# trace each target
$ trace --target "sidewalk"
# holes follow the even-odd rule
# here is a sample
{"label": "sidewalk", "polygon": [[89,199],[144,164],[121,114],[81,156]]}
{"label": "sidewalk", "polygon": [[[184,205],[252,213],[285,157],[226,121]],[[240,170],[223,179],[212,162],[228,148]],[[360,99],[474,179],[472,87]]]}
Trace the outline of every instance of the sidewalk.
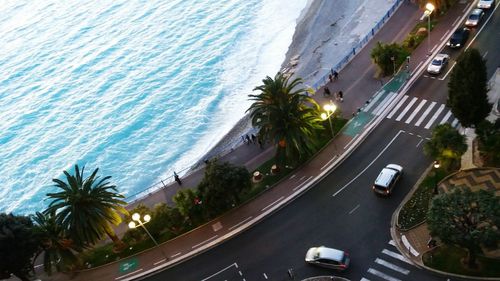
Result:
{"label": "sidewalk", "polygon": [[[327,85],[333,93],[341,89],[344,93],[344,102],[338,104],[344,116],[351,118],[353,113],[360,111],[348,124],[340,134],[311,160],[299,168],[291,175],[253,200],[190,232],[162,244],[158,247],[141,253],[133,257],[81,272],[75,276],[72,280],[131,280],[177,264],[188,258],[203,252],[241,232],[292,201],[306,191],[325,176],[345,159],[382,119],[377,115],[369,113],[367,108],[379,106],[384,97],[391,95],[396,99],[396,94],[406,83],[409,76],[403,72],[381,88],[381,81],[374,78],[376,70],[372,63],[369,55],[372,48],[378,41],[389,42],[401,41],[418,21],[422,13],[415,4],[405,0],[398,10],[386,24],[354,59],[340,71],[339,79]],[[245,165],[251,172],[261,163],[271,158],[274,154],[274,149],[268,146],[262,149],[252,144],[239,147],[218,159],[238,165]],[[152,193],[140,201],[149,207],[159,202],[171,202],[171,197],[181,188],[194,188],[203,176],[203,166],[201,168],[182,178],[182,186],[178,186],[175,182],[165,186],[160,192]],[[418,68],[417,62],[426,60],[427,49],[424,43],[412,56],[411,69]],[[327,103],[331,98],[323,97],[321,89],[314,97],[319,104]],[[69,276],[57,274],[43,280],[67,280]],[[446,28],[433,30],[434,38],[438,38],[446,34]],[[126,227],[117,228],[117,233],[123,233]],[[131,209],[139,202],[130,205]]]}

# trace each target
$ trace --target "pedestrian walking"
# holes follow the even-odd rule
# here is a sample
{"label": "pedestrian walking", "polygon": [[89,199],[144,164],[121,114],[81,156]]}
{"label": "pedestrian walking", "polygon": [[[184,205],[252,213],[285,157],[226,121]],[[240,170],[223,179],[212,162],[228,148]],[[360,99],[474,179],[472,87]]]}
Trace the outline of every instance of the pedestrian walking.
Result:
{"label": "pedestrian walking", "polygon": [[323,95],[324,97],[329,96],[331,96],[331,93],[328,87],[326,86],[324,87],[324,91]]}
{"label": "pedestrian walking", "polygon": [[333,81],[333,75],[331,74],[329,74],[329,80],[331,84]]}
{"label": "pedestrian walking", "polygon": [[262,149],[263,148],[263,144],[261,139],[259,137],[258,139],[258,143],[260,148]]}
{"label": "pedestrian walking", "polygon": [[251,137],[252,143],[256,143],[256,136],[253,134],[251,134]]}
{"label": "pedestrian walking", "polygon": [[182,185],[182,182],[180,178],[176,172],[174,170],[174,180],[180,185]]}
{"label": "pedestrian walking", "polygon": [[338,95],[340,102],[343,102],[343,92],[340,90],[339,89]]}
{"label": "pedestrian walking", "polygon": [[333,72],[333,80],[338,80],[338,76],[339,74],[335,69]]}
{"label": "pedestrian walking", "polygon": [[247,133],[245,136],[247,143],[248,146],[251,142],[251,140],[249,136],[248,135]]}

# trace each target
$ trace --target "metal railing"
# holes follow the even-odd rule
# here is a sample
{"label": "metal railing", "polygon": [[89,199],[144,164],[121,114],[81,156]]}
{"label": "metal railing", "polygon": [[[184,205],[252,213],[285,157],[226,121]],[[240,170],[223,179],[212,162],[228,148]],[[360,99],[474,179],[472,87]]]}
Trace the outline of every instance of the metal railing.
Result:
{"label": "metal railing", "polygon": [[[349,63],[362,48],[366,45],[391,17],[404,0],[397,0],[382,18],[361,41],[357,43],[347,55],[331,68],[331,72],[335,71],[340,72],[342,68]],[[174,182],[174,177],[173,175],[165,179],[148,187],[141,191],[131,195],[126,198],[127,202],[133,203],[152,194],[156,191],[165,188],[170,184]],[[330,71],[328,71],[320,80],[313,84],[312,88],[316,91],[327,82]],[[220,152],[218,155],[219,157],[228,154],[240,145],[245,143],[241,141],[234,144],[229,148]],[[195,164],[191,166],[177,171],[178,174],[185,176],[184,174],[186,171],[189,175]],[[201,166],[194,167],[198,169],[202,167]],[[250,133],[252,129],[251,129],[246,133]]]}

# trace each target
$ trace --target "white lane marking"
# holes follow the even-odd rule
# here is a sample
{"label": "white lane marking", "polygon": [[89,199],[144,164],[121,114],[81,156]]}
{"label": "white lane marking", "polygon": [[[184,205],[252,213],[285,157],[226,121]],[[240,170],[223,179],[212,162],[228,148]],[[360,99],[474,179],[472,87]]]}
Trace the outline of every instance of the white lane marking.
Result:
{"label": "white lane marking", "polygon": [[468,3],[462,11],[463,14],[465,11],[467,11],[467,10],[469,6],[469,5]]}
{"label": "white lane marking", "polygon": [[[440,41],[444,41],[442,40],[447,36],[450,31],[450,29],[448,29],[443,35],[440,39]],[[452,26],[454,26],[453,24]]]}
{"label": "white lane marking", "polygon": [[415,126],[420,126],[420,125],[430,112],[436,104],[436,102],[432,102],[424,112],[423,114],[418,120],[415,124]]}
{"label": "white lane marking", "polygon": [[423,99],[417,107],[410,115],[405,122],[407,124],[409,124],[413,119],[416,115],[421,109],[425,104],[428,101],[424,99]]}
{"label": "white lane marking", "polygon": [[418,97],[413,97],[413,98],[410,102],[400,114],[396,119],[396,121],[400,121],[413,105],[416,102],[417,98]]}
{"label": "white lane marking", "polygon": [[391,263],[386,261],[382,259],[377,258],[375,261],[375,263],[376,263],[391,269],[395,271],[399,272],[405,275],[408,275],[410,271],[408,270]]}
{"label": "white lane marking", "polygon": [[157,265],[158,264],[166,261],[166,259],[162,259],[158,261],[153,263],[153,265]]}
{"label": "white lane marking", "polygon": [[192,245],[192,249],[194,249],[213,240],[217,238],[218,236],[219,235],[214,235],[216,236],[213,236],[210,238],[204,241],[193,246]]}
{"label": "white lane marking", "polygon": [[393,277],[381,272],[376,270],[372,268],[370,268],[369,267],[368,272],[372,274],[388,281],[400,281],[402,280]]}
{"label": "white lane marking", "polygon": [[234,263],[230,265],[213,274],[206,278],[201,280],[202,281],[208,280],[209,279],[213,277],[230,268],[234,266],[237,268],[238,268],[238,267],[237,263]]}
{"label": "white lane marking", "polygon": [[482,58],[483,56],[483,59],[485,59],[488,53],[488,51],[487,51],[483,54]]}
{"label": "white lane marking", "polygon": [[420,67],[424,62],[425,61],[420,61],[416,68],[415,69],[410,75],[413,76],[414,74]]}
{"label": "white lane marking", "polygon": [[357,138],[359,134],[356,134],[346,145],[345,147],[344,145],[344,149],[345,149]]}
{"label": "white lane marking", "polygon": [[419,146],[423,141],[423,139],[422,139],[417,143],[416,147],[420,147]]}
{"label": "white lane marking", "polygon": [[441,105],[431,118],[425,126],[424,128],[427,129],[429,129],[443,110],[445,107],[444,103],[443,105],[442,103]]}
{"label": "white lane marking", "polygon": [[397,259],[401,261],[405,262],[411,265],[413,265],[407,258],[400,254],[386,249],[385,249],[381,252],[384,254]]}
{"label": "white lane marking", "polygon": [[311,176],[304,181],[304,182],[297,186],[298,187],[293,188],[293,192],[294,191],[299,188],[303,186],[304,185],[314,177],[312,176]]}
{"label": "white lane marking", "polygon": [[35,265],[34,268],[37,268],[43,266],[43,264],[38,264],[40,265]]}
{"label": "white lane marking", "polygon": [[448,70],[444,76],[438,79],[439,80],[443,81],[444,80],[445,80],[448,75],[452,70],[455,66],[456,64],[456,62],[454,62],[454,63]]}
{"label": "white lane marking", "polygon": [[404,95],[404,96],[396,106],[386,118],[390,119],[399,109],[402,105],[409,97],[408,95]]}
{"label": "white lane marking", "polygon": [[371,108],[378,100],[379,99],[382,97],[385,92],[383,89],[382,91],[381,91],[377,94],[376,95],[373,99],[374,100],[371,100],[367,107],[363,109],[363,111],[368,112]]}
{"label": "white lane marking", "polygon": [[134,271],[118,277],[114,279],[117,280],[118,280],[134,274],[143,270],[142,268],[139,269]]}
{"label": "white lane marking", "polygon": [[229,232],[230,231],[235,228],[238,227],[254,217],[251,216],[246,218],[242,221],[241,221],[238,223],[228,228]]}
{"label": "white lane marking", "polygon": [[363,277],[362,278],[360,281],[370,281],[370,280]]}
{"label": "white lane marking", "polygon": [[351,214],[360,207],[359,203],[356,207],[349,212],[349,216]]}
{"label": "white lane marking", "polygon": [[263,211],[264,211],[274,205],[279,201],[285,198],[283,197],[285,196],[281,196],[281,197],[270,204],[262,209],[260,210]]}
{"label": "white lane marking", "polygon": [[177,253],[171,256],[171,258],[173,258],[180,255],[182,253],[180,252]]}
{"label": "white lane marking", "polygon": [[268,275],[267,277],[266,273],[263,273],[264,278],[267,279],[268,279]]}
{"label": "white lane marking", "polygon": [[450,110],[449,110],[440,122],[439,124],[443,124],[448,120],[451,115],[452,114]]}
{"label": "white lane marking", "polygon": [[293,174],[293,175],[288,178],[291,179],[292,179],[296,177],[296,174]]}
{"label": "white lane marking", "polygon": [[378,116],[388,103],[393,102],[391,101],[395,98],[396,94],[392,92],[390,92],[388,96],[376,107],[372,113],[373,114]]}
{"label": "white lane marking", "polygon": [[304,179],[305,177],[306,176],[302,176],[299,180],[300,181]]}
{"label": "white lane marking", "polygon": [[243,276],[242,272],[240,271],[238,271],[240,276]]}
{"label": "white lane marking", "polygon": [[394,240],[391,240],[387,243],[395,247],[397,247],[397,246]]}
{"label": "white lane marking", "polygon": [[430,52],[431,54],[435,52],[434,51],[438,46],[438,44],[434,45]]}
{"label": "white lane marking", "polygon": [[455,118],[452,123],[451,126],[455,128],[457,127],[458,123],[459,122],[457,118]]}
{"label": "white lane marking", "polygon": [[400,130],[392,139],[377,156],[355,177],[341,188],[336,192],[332,195],[334,197],[347,187],[347,186],[353,182],[359,177],[376,161],[389,147],[396,139],[401,133],[406,132],[402,130]]}
{"label": "white lane marking", "polygon": [[452,24],[452,26],[455,26],[460,19],[460,16],[458,16]]}
{"label": "white lane marking", "polygon": [[331,158],[333,159],[331,159],[324,165],[319,169],[322,170],[328,166],[329,166],[331,162],[332,162],[339,157],[337,156],[339,155],[335,155],[335,156]]}

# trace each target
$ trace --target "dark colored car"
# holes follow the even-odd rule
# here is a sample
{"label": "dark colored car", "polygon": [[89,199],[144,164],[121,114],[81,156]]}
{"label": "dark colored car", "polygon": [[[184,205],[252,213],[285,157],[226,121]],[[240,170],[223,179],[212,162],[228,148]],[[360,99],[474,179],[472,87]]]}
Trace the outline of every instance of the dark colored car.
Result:
{"label": "dark colored car", "polygon": [[469,36],[470,32],[469,28],[464,27],[460,27],[453,33],[447,45],[448,46],[452,48],[459,48],[464,46]]}

